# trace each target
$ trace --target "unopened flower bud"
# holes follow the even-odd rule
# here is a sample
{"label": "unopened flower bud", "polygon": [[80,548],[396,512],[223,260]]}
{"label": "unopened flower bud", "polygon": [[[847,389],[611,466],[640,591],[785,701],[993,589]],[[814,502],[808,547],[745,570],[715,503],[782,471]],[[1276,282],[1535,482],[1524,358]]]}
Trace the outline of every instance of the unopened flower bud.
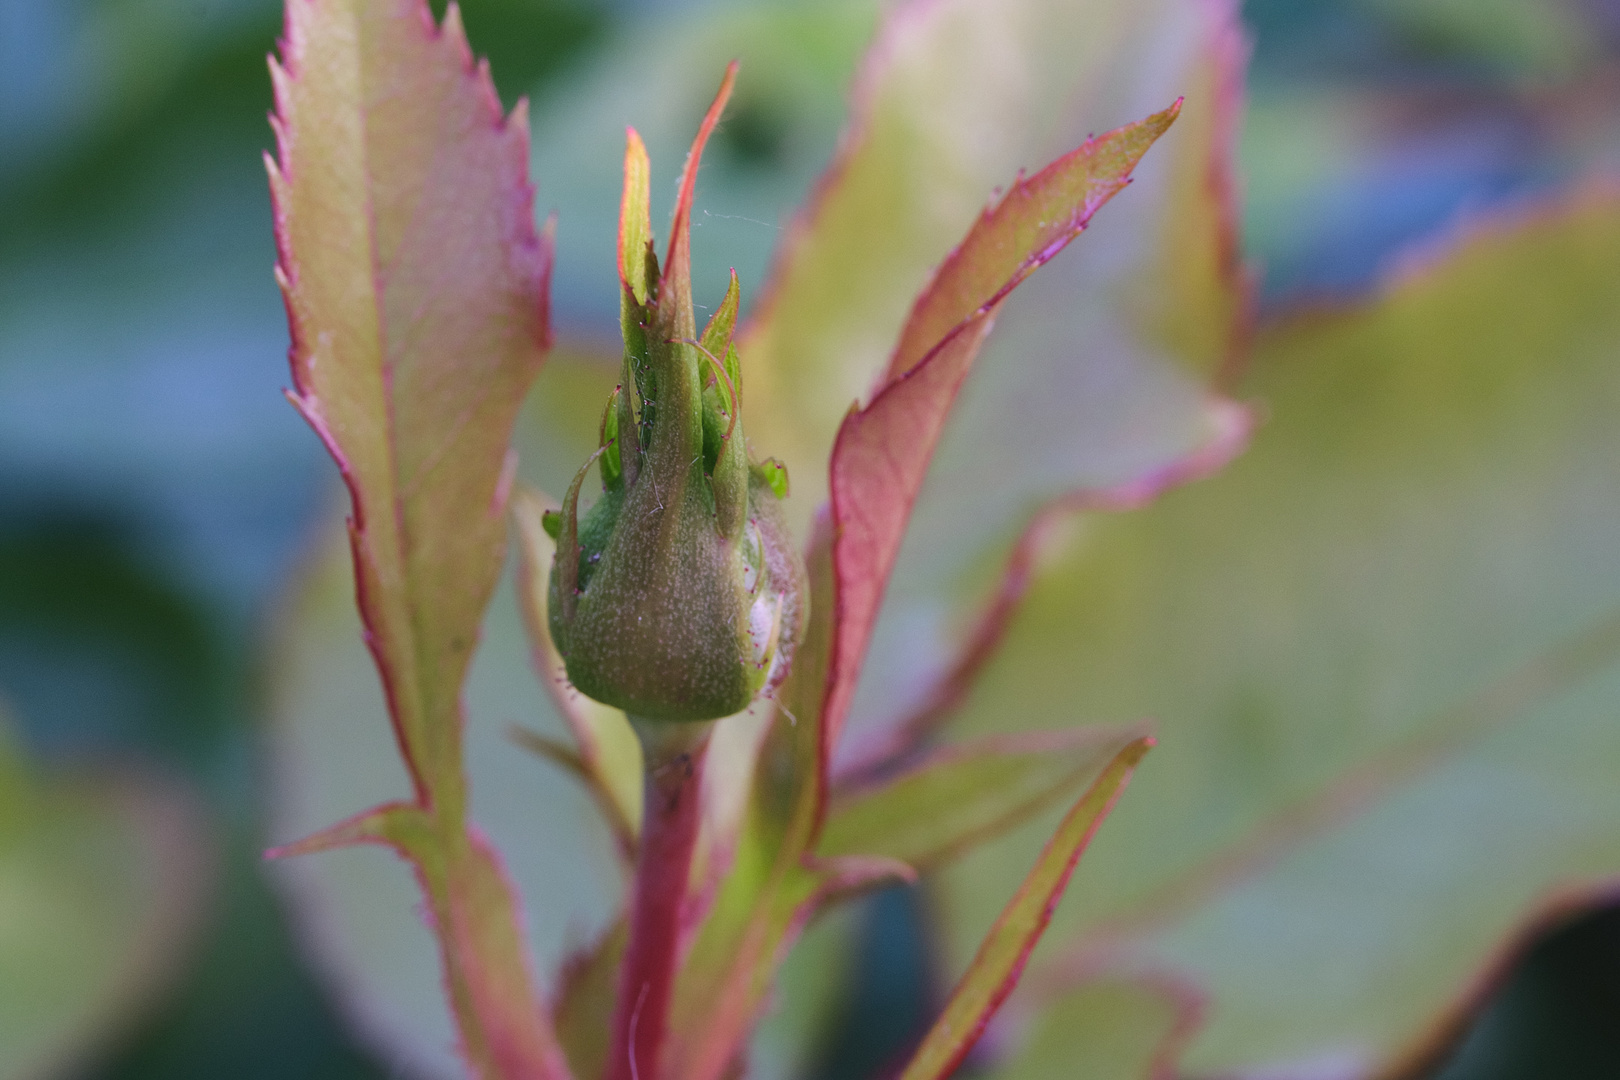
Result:
{"label": "unopened flower bud", "polygon": [[783,678],[807,616],[803,566],[777,508],[787,480],[779,463],[751,463],[743,439],[740,365],[731,339],[740,303],[735,272],[724,301],[700,336],[696,333],[689,272],[689,225],[693,184],[701,150],[731,87],[730,72],[687,160],[663,272],[654,253],[649,222],[647,157],[638,135],[630,131],[619,249],[625,346],[622,381],[607,405],[597,454],[604,494],[583,516],[578,509],[580,491],[593,462],[582,467],[552,523],[559,541],[551,578],[550,629],[574,687],[589,696],[645,720],[702,721],[737,713]]}

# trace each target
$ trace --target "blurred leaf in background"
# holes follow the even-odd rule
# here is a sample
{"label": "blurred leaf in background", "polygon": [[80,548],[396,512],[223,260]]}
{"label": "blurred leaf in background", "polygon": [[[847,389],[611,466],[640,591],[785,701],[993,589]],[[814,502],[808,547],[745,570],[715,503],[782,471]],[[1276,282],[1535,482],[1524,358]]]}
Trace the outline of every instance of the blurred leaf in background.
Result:
{"label": "blurred leaf in background", "polygon": [[45,1077],[84,1067],[162,998],[191,954],[211,875],[209,841],[195,806],[174,786],[127,768],[67,774],[37,770],[14,743],[9,717],[0,713],[0,1076]]}

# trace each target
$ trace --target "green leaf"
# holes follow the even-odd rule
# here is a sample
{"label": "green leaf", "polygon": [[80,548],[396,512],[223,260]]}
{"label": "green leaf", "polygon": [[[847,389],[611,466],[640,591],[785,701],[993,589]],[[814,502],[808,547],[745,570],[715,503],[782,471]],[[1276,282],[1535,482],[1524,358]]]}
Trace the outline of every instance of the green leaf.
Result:
{"label": "green leaf", "polygon": [[568,1070],[530,974],[513,896],[493,850],[467,826],[460,698],[482,619],[501,570],[512,463],[509,443],[518,405],[539,367],[546,342],[550,239],[535,232],[524,106],[503,117],[486,68],[475,65],[454,5],[437,27],[424,0],[289,0],[282,63],[272,60],[278,158],[268,158],[282,284],[292,333],[293,402],[337,459],[353,502],[350,528],[359,608],[412,783],[413,801],[371,811],[282,850],[289,854],[370,840],[387,844],[415,863],[442,948],[445,978],[467,1064],[479,1077],[564,1077]]}
{"label": "green leaf", "polygon": [[10,744],[5,715],[0,711],[0,934],[0,1072],[17,1077],[70,1075],[89,1067],[92,1057],[162,998],[180,967],[208,890],[211,855],[195,806],[171,787],[140,775],[34,774]]}
{"label": "green leaf", "polygon": [[952,1075],[1021,976],[1033,948],[1046,929],[1080,857],[1128,781],[1137,763],[1153,744],[1152,738],[1138,737],[1117,753],[1091,786],[1069,810],[1024,881],[998,917],[938,1018],[901,1074],[901,1080],[943,1080]]}
{"label": "green leaf", "polygon": [[[1089,857],[1077,887],[1085,902],[1060,910],[1055,930],[1078,959],[1104,935],[1133,935],[1136,955],[1179,970],[1211,995],[1210,1023],[1191,1044],[1182,1069],[1193,1074],[1294,1071],[1331,1058],[1348,1075],[1383,1073],[1435,1045],[1495,967],[1500,948],[1555,897],[1593,899],[1620,867],[1620,797],[1604,766],[1619,754],[1620,486],[1616,473],[1620,330],[1620,197],[1601,188],[1471,233],[1446,252],[1409,265],[1364,305],[1301,314],[1264,332],[1246,388],[1269,414],[1250,452],[1217,478],[1178,491],[1137,515],[1082,518],[1066,556],[1037,579],[956,727],[961,733],[992,731],[1059,706],[1082,718],[1135,713],[1156,717],[1163,750]],[[946,871],[955,955],[963,958],[998,900],[981,884],[1013,873],[1040,837],[1031,829]]]}
{"label": "green leaf", "polygon": [[1140,732],[1080,728],[1071,732],[988,738],[935,751],[900,775],[835,791],[818,846],[819,856],[880,855],[924,871],[1025,821],[1081,786],[1088,786],[1127,744],[1140,737]]}

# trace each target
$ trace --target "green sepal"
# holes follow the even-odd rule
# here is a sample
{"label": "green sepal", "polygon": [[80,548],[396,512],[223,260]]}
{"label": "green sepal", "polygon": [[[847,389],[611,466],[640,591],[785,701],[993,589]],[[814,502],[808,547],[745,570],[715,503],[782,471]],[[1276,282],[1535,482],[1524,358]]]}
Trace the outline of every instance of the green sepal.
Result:
{"label": "green sepal", "polygon": [[616,386],[604,411],[600,427],[599,446],[602,452],[600,467],[604,490],[614,490],[622,485],[622,467],[619,440],[619,413],[617,407],[623,388]]}
{"label": "green sepal", "polygon": [[786,498],[790,491],[789,475],[786,466],[775,458],[768,458],[762,462],[756,463],[751,467],[759,480],[778,500]]}
{"label": "green sepal", "polygon": [[716,356],[723,356],[731,343],[740,304],[740,285],[736,271],[732,268],[727,291],[720,305],[707,324],[700,339],[704,347]]}
{"label": "green sepal", "polygon": [[[723,367],[727,377],[724,389],[728,391],[725,413],[714,416],[717,422],[724,421],[711,471],[711,485],[714,497],[717,521],[721,535],[733,540],[737,540],[749,511],[750,468],[742,432],[740,409],[740,365],[735,346],[728,345]],[[722,389],[717,380],[716,393]],[[706,407],[706,435],[708,412]]]}

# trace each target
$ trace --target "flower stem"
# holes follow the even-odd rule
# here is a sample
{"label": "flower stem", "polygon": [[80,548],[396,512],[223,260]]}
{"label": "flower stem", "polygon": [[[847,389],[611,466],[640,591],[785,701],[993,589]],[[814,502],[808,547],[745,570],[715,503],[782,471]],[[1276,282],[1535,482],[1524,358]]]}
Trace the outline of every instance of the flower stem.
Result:
{"label": "flower stem", "polygon": [[701,814],[700,794],[702,766],[712,722],[659,722],[630,718],[643,747],[645,763],[643,821],[630,913],[630,937],[622,966],[612,1029],[612,1043],[605,1080],[656,1080],[679,957],[681,916]]}

